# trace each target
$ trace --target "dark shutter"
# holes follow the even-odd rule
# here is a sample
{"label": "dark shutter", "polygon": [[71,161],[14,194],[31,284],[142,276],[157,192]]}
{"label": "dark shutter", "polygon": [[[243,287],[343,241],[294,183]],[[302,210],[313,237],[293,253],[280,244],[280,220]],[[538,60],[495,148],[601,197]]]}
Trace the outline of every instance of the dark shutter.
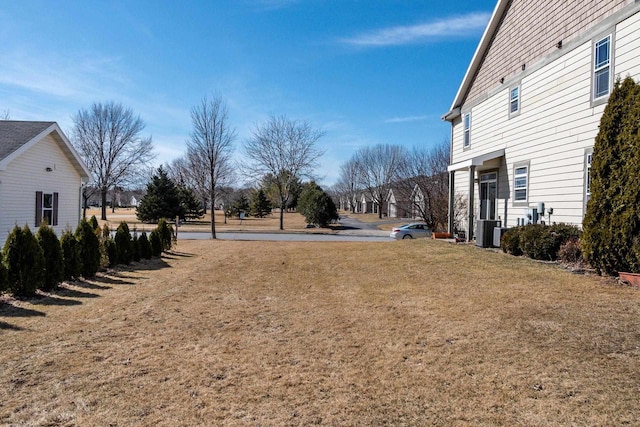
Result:
{"label": "dark shutter", "polygon": [[52,222],[51,226],[57,226],[58,224],[58,203],[59,193],[55,192],[53,194],[53,203]]}
{"label": "dark shutter", "polygon": [[35,219],[35,227],[39,227],[41,223],[42,219],[42,204],[43,194],[41,191],[37,191],[36,194],[36,201],[35,208],[36,206]]}

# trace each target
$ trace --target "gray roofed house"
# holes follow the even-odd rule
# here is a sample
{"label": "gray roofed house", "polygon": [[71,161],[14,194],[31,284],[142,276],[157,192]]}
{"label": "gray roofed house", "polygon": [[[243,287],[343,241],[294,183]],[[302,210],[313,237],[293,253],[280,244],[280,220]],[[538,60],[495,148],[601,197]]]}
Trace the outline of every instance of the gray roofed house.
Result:
{"label": "gray roofed house", "polygon": [[29,225],[34,231],[43,221],[47,221],[59,235],[66,227],[75,228],[80,220],[82,186],[90,180],[91,173],[66,136],[56,122],[0,120],[0,244],[4,243],[9,232],[16,225],[20,226]]}

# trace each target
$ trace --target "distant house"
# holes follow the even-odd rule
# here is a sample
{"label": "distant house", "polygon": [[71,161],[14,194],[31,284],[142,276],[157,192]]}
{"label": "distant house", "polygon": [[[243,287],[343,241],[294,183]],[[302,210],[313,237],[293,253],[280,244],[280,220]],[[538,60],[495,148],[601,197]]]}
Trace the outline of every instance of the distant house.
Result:
{"label": "distant house", "polygon": [[389,191],[386,199],[387,215],[390,218],[406,218],[413,217],[412,210],[412,202],[410,197],[407,193],[405,186],[400,186],[392,185]]}
{"label": "distant house", "polygon": [[[453,232],[454,220],[464,211],[463,227],[468,237],[473,236],[475,222],[501,220],[503,227],[536,220],[544,203],[546,221],[581,224],[590,194],[589,184],[592,150],[602,114],[617,77],[640,79],[640,1],[634,0],[567,1],[499,0],[483,36],[450,108],[443,118],[451,123],[449,230]],[[460,208],[459,200],[464,200],[465,208]]]}
{"label": "distant house", "polygon": [[15,225],[23,226],[27,224],[34,231],[45,219],[59,235],[66,227],[75,228],[79,222],[81,211],[81,192],[83,184],[90,180],[90,172],[56,122],[10,121],[0,121],[0,244],[4,243],[8,234]]}

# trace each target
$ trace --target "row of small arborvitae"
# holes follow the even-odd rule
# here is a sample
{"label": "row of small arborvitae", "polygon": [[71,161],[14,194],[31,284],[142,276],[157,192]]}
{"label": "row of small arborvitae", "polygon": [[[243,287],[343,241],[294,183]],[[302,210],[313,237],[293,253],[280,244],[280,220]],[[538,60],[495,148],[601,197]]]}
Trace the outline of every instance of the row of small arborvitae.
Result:
{"label": "row of small arborvitae", "polygon": [[133,237],[126,222],[121,223],[113,236],[107,224],[100,228],[94,215],[89,221],[82,220],[74,232],[66,230],[59,239],[52,228],[46,224],[41,225],[35,235],[31,231],[27,225],[21,228],[16,225],[8,237],[0,255],[0,293],[7,290],[16,296],[34,296],[37,290],[50,291],[63,281],[94,277],[100,269],[152,258],[171,248],[173,241],[173,229],[163,218],[148,236],[144,230],[140,235],[134,230]]}

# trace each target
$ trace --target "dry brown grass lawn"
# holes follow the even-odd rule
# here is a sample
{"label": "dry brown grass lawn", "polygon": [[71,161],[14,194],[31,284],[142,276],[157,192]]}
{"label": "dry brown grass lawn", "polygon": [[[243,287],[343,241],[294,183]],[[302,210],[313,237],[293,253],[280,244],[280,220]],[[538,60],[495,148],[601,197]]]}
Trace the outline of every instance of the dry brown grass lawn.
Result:
{"label": "dry brown grass lawn", "polygon": [[[216,210],[215,213],[217,231],[268,231],[270,232],[279,230],[279,212],[274,211],[272,214],[264,218],[258,218],[248,217],[243,220],[236,218],[227,218],[227,223],[225,224],[223,211]],[[94,214],[101,226],[106,222],[112,230],[117,228],[121,221],[126,221],[130,228],[136,227],[136,229],[140,231],[144,230],[149,231],[155,228],[156,224],[143,224],[137,219],[135,209],[129,208],[118,208],[112,213],[109,209],[107,213],[107,221],[100,220],[100,209],[88,209],[87,214],[88,219]],[[313,232],[313,229],[305,229],[306,223],[304,218],[301,214],[294,212],[285,212],[284,225],[285,231],[302,231]],[[211,228],[211,215],[209,211],[203,218],[186,222],[181,226],[179,231],[197,231],[208,232]]]}
{"label": "dry brown grass lawn", "polygon": [[176,252],[157,260],[103,275],[95,280],[66,285],[64,289],[42,299],[0,304],[0,423],[11,425],[223,425],[228,426],[503,425],[551,426],[580,425],[637,425],[640,421],[640,291],[596,277],[576,275],[552,266],[475,248],[428,240],[379,243],[310,243],[199,241],[180,242]]}

